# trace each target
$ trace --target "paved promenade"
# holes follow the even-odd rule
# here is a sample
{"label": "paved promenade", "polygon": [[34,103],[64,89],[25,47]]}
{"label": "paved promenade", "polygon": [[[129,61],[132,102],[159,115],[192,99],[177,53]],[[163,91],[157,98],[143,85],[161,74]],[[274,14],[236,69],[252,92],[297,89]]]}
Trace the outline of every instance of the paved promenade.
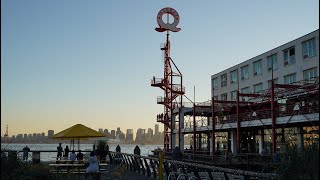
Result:
{"label": "paved promenade", "polygon": [[[127,169],[121,178],[121,180],[152,180],[152,178],[145,176],[133,171],[128,170]],[[120,180],[120,177],[114,176],[116,177],[112,177],[111,174],[114,170],[116,166],[112,164],[109,164],[107,170],[108,171],[105,171],[101,172],[101,179],[106,180],[112,179],[113,180],[119,179]],[[88,179],[90,179],[89,177]]]}

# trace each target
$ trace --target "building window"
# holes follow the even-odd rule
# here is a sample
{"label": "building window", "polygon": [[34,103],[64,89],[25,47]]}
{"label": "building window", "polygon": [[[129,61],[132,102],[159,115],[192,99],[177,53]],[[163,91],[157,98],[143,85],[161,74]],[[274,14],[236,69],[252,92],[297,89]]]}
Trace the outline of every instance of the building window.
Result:
{"label": "building window", "polygon": [[[268,89],[271,88],[271,80],[269,80],[268,83]],[[278,78],[275,78],[274,80],[274,84],[278,84]]]}
{"label": "building window", "polygon": [[231,101],[238,99],[237,98],[237,91],[233,91],[230,93],[231,97]]}
{"label": "building window", "polygon": [[212,83],[213,89],[218,89],[218,78],[214,78],[213,80],[212,78]]}
{"label": "building window", "polygon": [[[241,89],[241,93],[248,94],[250,93],[250,87],[246,87]],[[242,97],[242,99],[241,97],[242,101],[248,101],[248,97]]]}
{"label": "building window", "polygon": [[244,80],[249,78],[249,66],[247,65],[242,67],[241,68],[241,79]]}
{"label": "building window", "polygon": [[273,54],[273,55],[267,57],[267,65],[268,71],[271,71],[272,69],[274,70],[278,68],[277,58],[277,54]]}
{"label": "building window", "polygon": [[283,51],[284,55],[284,66],[291,64],[294,64],[295,62],[295,47],[292,47]]}
{"label": "building window", "polygon": [[302,43],[302,49],[303,59],[314,57],[316,55],[315,38],[311,39]]}
{"label": "building window", "polygon": [[305,82],[313,82],[317,77],[317,68],[315,68],[317,67],[313,68],[303,71],[303,78]]}
{"label": "building window", "polygon": [[258,60],[258,61],[253,62],[253,70],[254,76],[259,75],[263,74],[262,73],[262,60]]}
{"label": "building window", "polygon": [[238,81],[238,70],[235,70],[230,72],[231,80],[231,85],[233,83],[237,83]]}
{"label": "building window", "polygon": [[254,93],[258,93],[262,91],[263,89],[263,83],[258,83],[260,84],[257,84],[253,86],[254,90]]}
{"label": "building window", "polygon": [[218,100],[218,96],[214,96],[214,100]]}
{"label": "building window", "polygon": [[241,91],[242,93],[246,94],[250,93],[250,87],[244,87],[246,88],[242,88]]}
{"label": "building window", "polygon": [[291,74],[284,76],[284,84],[290,84],[296,82],[296,73],[292,74]]}
{"label": "building window", "polygon": [[223,87],[227,86],[227,74],[223,74],[222,76],[221,74],[221,87]]}
{"label": "building window", "polygon": [[227,93],[223,93],[225,94],[221,94],[221,100],[227,100]]}

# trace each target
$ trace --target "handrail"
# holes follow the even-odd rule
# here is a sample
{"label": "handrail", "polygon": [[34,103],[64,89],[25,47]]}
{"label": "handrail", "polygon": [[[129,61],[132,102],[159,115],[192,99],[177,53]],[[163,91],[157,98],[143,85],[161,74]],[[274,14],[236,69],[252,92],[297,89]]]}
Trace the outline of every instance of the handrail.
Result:
{"label": "handrail", "polygon": [[[201,163],[179,161],[167,159],[164,159],[163,162],[165,164],[170,164],[176,166],[190,167],[190,169],[200,168],[201,169],[205,169],[211,171],[216,171],[241,175],[245,176],[261,178],[277,179],[277,174],[275,173],[262,173],[250,171],[235,169],[228,168],[210,165],[200,164]],[[110,156],[117,157],[121,157],[124,159],[123,163],[127,163],[129,162],[124,160],[126,159],[130,159],[134,161],[141,158],[150,162],[148,163],[144,165],[146,166],[150,166],[151,164],[150,163],[151,161],[155,161],[157,165],[159,161],[159,159],[155,157],[149,157],[124,153],[119,153],[110,151]],[[133,162],[134,165],[138,162]]]}

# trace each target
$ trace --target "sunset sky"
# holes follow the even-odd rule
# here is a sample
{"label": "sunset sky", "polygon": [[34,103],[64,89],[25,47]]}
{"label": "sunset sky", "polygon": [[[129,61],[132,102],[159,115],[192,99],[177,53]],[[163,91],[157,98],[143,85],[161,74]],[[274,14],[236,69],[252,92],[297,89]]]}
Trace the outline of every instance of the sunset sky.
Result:
{"label": "sunset sky", "polygon": [[156,123],[156,115],[163,111],[163,107],[156,103],[157,96],[163,96],[161,89],[150,87],[150,79],[154,76],[163,78],[163,65],[160,44],[165,41],[165,33],[156,32],[156,15],[163,7],[171,7],[177,10],[180,16],[180,22],[178,26],[182,31],[171,34],[171,56],[182,73],[187,96],[192,100],[194,85],[197,103],[211,99],[210,79],[212,75],[320,28],[319,27],[319,0],[284,0],[228,1],[206,0],[199,1],[183,0],[97,0],[93,1],[83,0],[27,0],[1,0],[1,135],[5,134],[5,126],[9,124],[9,136],[20,133],[40,133],[52,129],[58,132],[75,124],[81,123],[96,130],[100,128],[112,130],[120,126],[123,132],[127,129],[147,128],[153,128]]}

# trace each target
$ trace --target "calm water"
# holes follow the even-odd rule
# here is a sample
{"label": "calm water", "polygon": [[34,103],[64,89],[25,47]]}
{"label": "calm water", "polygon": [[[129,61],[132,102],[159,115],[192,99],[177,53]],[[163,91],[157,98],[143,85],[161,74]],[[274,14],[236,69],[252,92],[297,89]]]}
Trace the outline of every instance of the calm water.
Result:
{"label": "calm water", "polygon": [[[30,149],[31,150],[57,150],[57,148],[58,144],[12,144],[14,143],[8,144],[5,143],[1,144],[1,148],[4,148],[10,150],[21,150],[27,145]],[[159,147],[163,149],[163,145],[139,145],[141,151],[141,155],[144,156],[154,154],[150,151]],[[119,144],[121,148],[121,152],[131,154],[133,154],[134,149],[136,145],[134,144]],[[56,154],[58,153],[54,152],[50,152],[52,153],[41,153],[40,156],[41,161],[48,161],[55,160]],[[92,150],[93,146],[93,144],[80,144],[80,149],[83,150]],[[117,144],[109,144],[109,147],[110,151],[115,151]],[[65,144],[62,144],[63,150],[67,145],[71,151],[70,144],[63,143]],[[32,154],[30,151],[28,160],[32,160]],[[75,145],[75,150],[79,149],[77,144],[75,144]],[[22,153],[19,153],[20,156],[22,156]]]}

